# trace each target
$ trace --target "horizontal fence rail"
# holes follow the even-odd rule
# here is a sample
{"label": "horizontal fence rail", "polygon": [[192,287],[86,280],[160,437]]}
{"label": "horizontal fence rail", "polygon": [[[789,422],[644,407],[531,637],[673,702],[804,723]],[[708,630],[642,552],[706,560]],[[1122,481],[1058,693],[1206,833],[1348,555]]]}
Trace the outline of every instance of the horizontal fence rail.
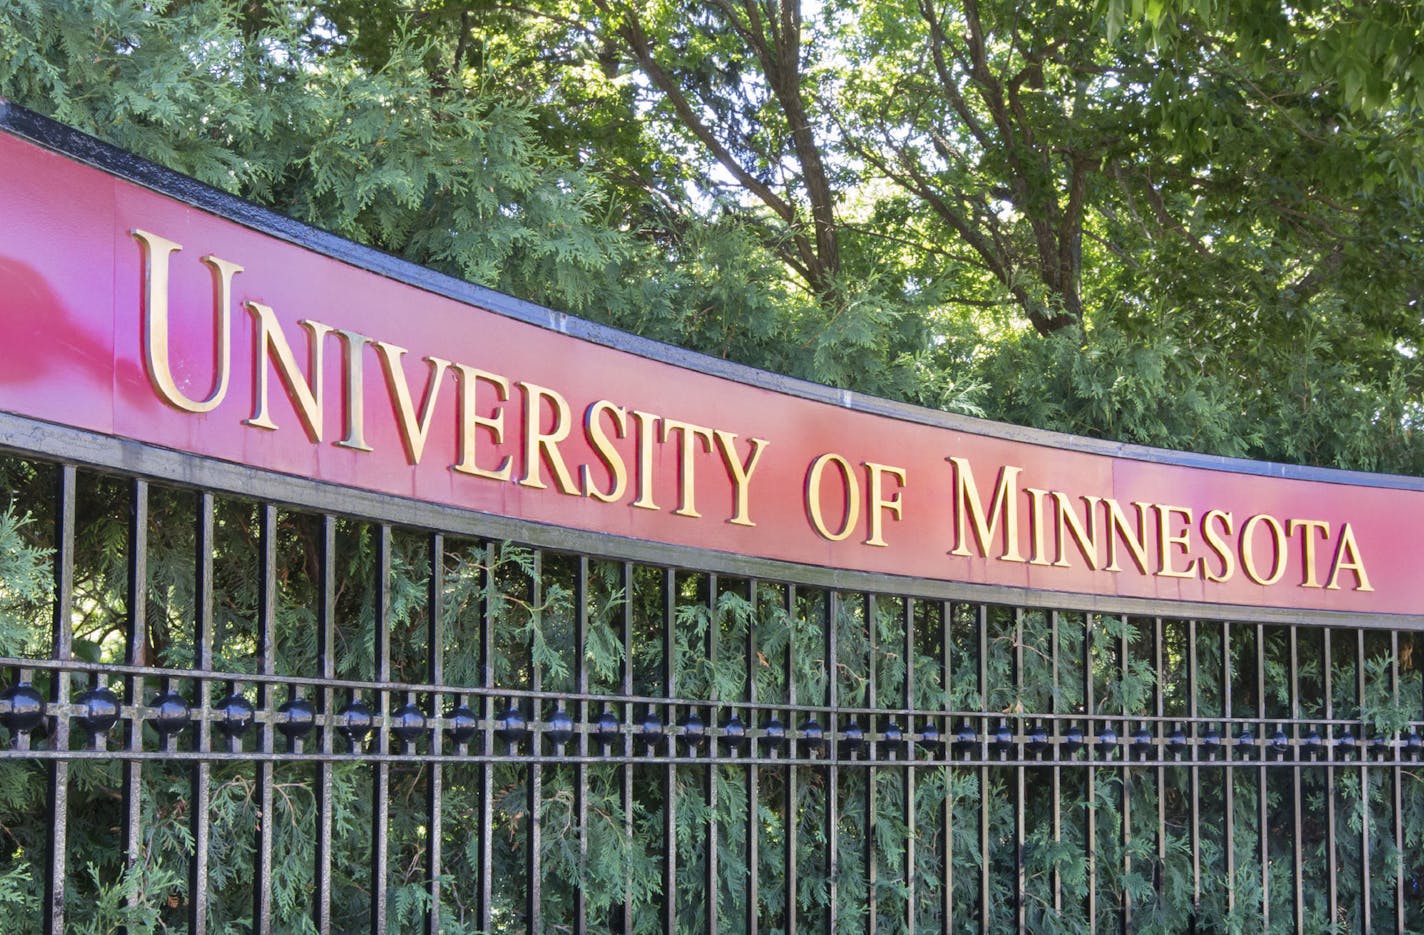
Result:
{"label": "horizontal fence rail", "polygon": [[527,546],[403,521],[400,501],[379,521],[18,454],[0,460],[7,493],[0,516],[0,835],[0,932],[96,930],[219,932],[648,932],[1139,931],[1185,917],[1201,930],[1414,931],[1424,927],[1419,861],[1424,703],[1417,635],[1411,631],[1214,620],[1076,611],[810,584]]}

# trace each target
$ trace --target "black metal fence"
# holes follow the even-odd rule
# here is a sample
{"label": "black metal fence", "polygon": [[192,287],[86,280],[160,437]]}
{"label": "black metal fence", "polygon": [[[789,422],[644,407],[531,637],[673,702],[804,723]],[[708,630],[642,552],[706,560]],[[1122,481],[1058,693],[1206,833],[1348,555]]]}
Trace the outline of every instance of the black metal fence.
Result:
{"label": "black metal fence", "polygon": [[6,438],[30,431],[39,450],[84,450],[86,469],[19,452],[1,464],[10,506],[1,521],[0,636],[4,642],[0,767],[0,931],[188,931],[707,932],[1404,930],[1424,929],[1419,883],[1423,694],[1414,632],[1175,619],[1170,605],[1151,617],[962,602],[948,585],[918,597],[898,582],[847,591],[832,570],[771,580],[764,566],[713,555],[703,568],[666,567],[635,543],[572,551],[555,530],[521,529],[423,505],[371,497],[7,420]]}

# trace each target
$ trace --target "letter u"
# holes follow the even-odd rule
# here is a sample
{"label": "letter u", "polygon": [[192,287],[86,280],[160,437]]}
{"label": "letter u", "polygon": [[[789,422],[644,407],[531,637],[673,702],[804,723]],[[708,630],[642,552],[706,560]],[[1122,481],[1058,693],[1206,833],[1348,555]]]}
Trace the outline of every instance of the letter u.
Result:
{"label": "letter u", "polygon": [[183,248],[175,242],[141,229],[135,229],[130,232],[139,243],[144,256],[144,276],[145,286],[143,339],[145,364],[151,383],[165,401],[182,410],[194,413],[206,413],[217,407],[226,395],[230,373],[230,303],[232,278],[242,267],[213,256],[204,256],[200,260],[212,269],[214,281],[216,356],[216,375],[211,395],[200,401],[191,399],[179,389],[172,375],[169,352],[169,304],[170,256]]}

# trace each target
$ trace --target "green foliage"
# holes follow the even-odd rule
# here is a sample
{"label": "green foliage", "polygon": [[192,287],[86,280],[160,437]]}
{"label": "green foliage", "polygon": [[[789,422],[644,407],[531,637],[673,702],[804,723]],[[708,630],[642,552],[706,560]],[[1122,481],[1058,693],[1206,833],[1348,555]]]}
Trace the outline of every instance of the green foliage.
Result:
{"label": "green foliage", "polygon": [[1287,61],[1302,85],[1337,94],[1350,109],[1361,112],[1424,111],[1424,70],[1419,65],[1417,49],[1422,28],[1419,8],[1412,3],[1370,4],[1307,2],[1286,5],[1272,0],[1222,4],[1192,0],[1106,0],[1106,18],[1110,38],[1139,23],[1146,28],[1153,42],[1170,48],[1205,31],[1243,57],[1261,75]]}
{"label": "green foliage", "polygon": [[628,252],[618,233],[601,226],[584,176],[552,160],[531,127],[529,109],[512,96],[441,94],[422,64],[429,50],[418,38],[394,35],[382,68],[370,71],[296,5],[273,4],[252,20],[233,4],[211,0],[153,5],[119,1],[52,4],[26,1],[0,14],[0,93],[164,164],[327,229],[476,281],[505,286],[565,308],[584,309],[596,299],[608,268]]}
{"label": "green foliage", "polygon": [[[16,0],[0,8],[0,94],[218,187],[419,263],[673,344],[831,385],[1060,431],[1205,452],[1384,471],[1422,472],[1419,277],[1423,163],[1418,11],[1413,5],[1112,0],[1099,4],[768,3],[794,30],[751,21],[748,4],[542,0],[519,7],[461,3]],[[1169,625],[1165,673],[1147,665],[1143,620],[1070,617],[1023,616],[1024,688],[1013,678],[1014,619],[988,614],[988,658],[979,659],[971,608],[951,613],[949,679],[941,662],[945,622],[925,605],[903,604],[729,582],[711,594],[706,576],[594,564],[584,598],[588,639],[573,647],[577,572],[571,560],[506,546],[454,543],[445,569],[446,679],[453,687],[479,684],[481,621],[496,624],[490,664],[500,685],[570,691],[582,669],[596,693],[661,693],[778,703],[825,697],[824,627],[836,627],[841,704],[896,700],[923,711],[1147,714],[1155,690],[1174,716],[1185,715],[1185,626]],[[682,921],[702,926],[707,822],[718,822],[722,919],[743,918],[749,821],[757,822],[763,914],[772,919],[787,896],[782,854],[796,828],[802,913],[814,920],[829,902],[825,771],[766,769],[754,803],[743,770],[714,768],[711,798],[697,769],[637,770],[631,815],[615,768],[587,769],[588,860],[572,838],[574,769],[547,768],[541,810],[548,918],[567,921],[576,886],[597,919],[626,898],[641,932],[658,928],[663,816],[674,810]],[[871,844],[881,917],[958,931],[977,916],[979,869],[989,860],[991,927],[1007,928],[1015,773],[1004,768],[841,773],[837,889],[844,931],[863,931]],[[1111,769],[1066,771],[1059,799],[1029,770],[1024,870],[1032,931],[1083,931],[1089,844],[1095,854],[1102,928],[1118,892],[1133,896],[1139,931],[1180,931],[1191,909],[1188,773]],[[181,931],[187,897],[187,770],[143,767],[144,863],[125,872],[109,829],[119,825],[115,763],[79,763],[70,779],[72,848],[68,915],[76,931]],[[1202,783],[1202,925],[1227,932],[1258,928],[1260,799],[1266,797],[1272,924],[1288,921],[1290,782],[1246,770]],[[1299,696],[1289,693],[1283,630],[1266,629],[1264,700],[1247,677],[1227,697],[1216,673],[1196,686],[1206,716],[1326,714],[1396,731],[1412,716],[1389,684],[1385,647],[1302,645]],[[51,580],[50,470],[11,462],[0,517],[0,654],[46,655]],[[78,657],[111,663],[125,659],[126,519],[117,482],[81,488],[74,624]],[[1320,769],[1303,772],[1308,931],[1360,922],[1325,918],[1325,821],[1334,800],[1339,865],[1356,867],[1363,838],[1382,879],[1397,861],[1383,776],[1337,769],[1333,800]],[[192,532],[183,495],[155,490],[144,660],[181,668],[192,660]],[[223,502],[218,515],[214,628],[216,665],[236,674],[255,670],[258,517],[249,504]],[[0,930],[31,931],[38,912],[43,776],[37,768],[0,762]],[[211,774],[213,932],[247,930],[255,816],[251,767],[217,764]],[[284,514],[279,529],[278,671],[310,674],[316,662],[315,530],[307,518]],[[316,810],[308,767],[277,768],[277,928],[305,932]],[[378,611],[371,528],[340,525],[336,672],[371,678]],[[471,932],[483,816],[475,770],[451,767],[444,778],[447,932]],[[363,928],[370,819],[369,767],[334,767],[337,931]],[[423,908],[423,769],[392,766],[391,928],[411,930]],[[403,533],[396,538],[388,615],[396,679],[424,681],[428,543]],[[523,771],[495,767],[492,883],[499,929],[520,918],[528,809]],[[1253,672],[1255,649],[1200,631],[1196,649],[1202,672]],[[1424,845],[1424,785],[1404,770],[1405,854]],[[670,595],[675,622],[672,671],[665,671],[661,626]],[[1341,902],[1358,914],[1358,878],[1340,875]],[[1170,818],[1160,863],[1152,831],[1159,803]],[[1226,901],[1225,849],[1236,854],[1235,911]],[[1420,692],[1412,657],[1401,697]],[[947,875],[957,918],[942,920]],[[1053,907],[1055,873],[1069,898]]]}
{"label": "green foliage", "polygon": [[0,654],[8,656],[25,656],[43,650],[43,643],[34,643],[41,631],[40,623],[44,620],[52,592],[52,579],[48,562],[49,550],[34,544],[32,537],[25,534],[35,520],[29,512],[17,513],[13,500],[0,509]]}

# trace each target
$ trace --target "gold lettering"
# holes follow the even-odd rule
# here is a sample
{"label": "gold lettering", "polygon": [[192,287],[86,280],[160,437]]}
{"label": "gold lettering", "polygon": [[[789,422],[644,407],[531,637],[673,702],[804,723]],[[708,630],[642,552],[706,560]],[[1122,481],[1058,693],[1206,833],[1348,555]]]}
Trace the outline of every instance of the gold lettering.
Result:
{"label": "gold lettering", "polygon": [[653,451],[656,441],[655,432],[659,417],[650,413],[634,410],[633,415],[638,428],[638,497],[631,506],[638,508],[653,510],[659,509],[653,497]]}
{"label": "gold lettering", "polygon": [[[572,428],[572,417],[568,401],[555,390],[522,381],[517,384],[525,396],[524,419],[524,476],[517,482],[523,486],[541,489],[548,487],[542,480],[541,461],[551,469],[560,492],[577,497],[580,492],[569,473],[557,445],[568,437]],[[546,400],[550,404],[554,417],[553,424],[547,431],[543,429],[543,404]]]}
{"label": "gold lettering", "polygon": [[1030,497],[1029,512],[1029,524],[1031,532],[1031,540],[1029,564],[1044,566],[1052,565],[1046,557],[1046,552],[1043,520],[1045,509],[1045,501],[1050,491],[1034,488],[1024,488]]}
{"label": "gold lettering", "polygon": [[[808,472],[805,493],[805,498],[809,516],[816,531],[824,538],[831,541],[842,541],[849,536],[858,521],[860,506],[860,492],[851,465],[845,458],[833,453],[828,453],[819,456],[813,461]],[[840,471],[845,497],[845,512],[841,528],[833,533],[826,524],[821,503],[821,486],[822,474],[827,463],[834,463]]]}
{"label": "gold lettering", "polygon": [[1022,471],[1021,467],[1006,465],[1000,469],[990,508],[990,517],[986,518],[971,466],[967,458],[949,457],[956,470],[955,495],[956,543],[950,554],[966,556],[970,555],[966,525],[978,543],[979,554],[988,558],[989,542],[993,539],[1002,519],[1004,549],[999,559],[1012,562],[1025,562],[1019,550],[1019,534],[1017,514],[1017,478]]}
{"label": "gold lettering", "polygon": [[1137,512],[1137,535],[1134,537],[1128,527],[1127,517],[1115,499],[1108,498],[1103,501],[1106,505],[1105,517],[1109,562],[1105,570],[1117,572],[1122,570],[1118,562],[1117,545],[1120,540],[1128,546],[1134,561],[1142,574],[1149,574],[1147,559],[1147,524],[1146,515],[1148,504],[1136,501],[1131,501]]}
{"label": "gold lettering", "polygon": [[1351,525],[1347,522],[1343,525],[1332,565],[1331,575],[1326,589],[1339,589],[1338,578],[1341,571],[1347,569],[1353,572],[1357,579],[1357,585],[1353,590],[1367,592],[1374,590],[1370,584],[1363,560]]}
{"label": "gold lettering", "polygon": [[[1185,569],[1178,570],[1172,566],[1174,548],[1180,548],[1183,557],[1190,552],[1190,531],[1195,512],[1190,508],[1158,504],[1153,504],[1158,516],[1159,564],[1158,576],[1185,578],[1196,577],[1200,560],[1193,557]],[[1180,516],[1185,525],[1174,535],[1168,531],[1174,516]]]}
{"label": "gold lettering", "polygon": [[1235,559],[1226,541],[1212,527],[1213,521],[1219,522],[1223,535],[1232,536],[1234,529],[1234,520],[1232,512],[1213,509],[1204,514],[1201,524],[1201,532],[1208,546],[1221,563],[1221,571],[1218,575],[1208,568],[1204,560],[1199,564],[1203,577],[1207,580],[1215,582],[1227,582],[1235,575]]}
{"label": "gold lettering", "polygon": [[[902,519],[902,492],[907,481],[906,469],[872,462],[863,462],[868,472],[868,505],[869,535],[864,544],[882,547],[887,545],[883,537],[882,512],[887,510],[893,512],[897,520]],[[884,479],[887,475],[898,482],[899,488],[890,499],[886,500],[883,493]]]}
{"label": "gold lettering", "polygon": [[695,461],[694,442],[700,442],[704,452],[712,452],[712,429],[676,420],[663,418],[662,442],[666,443],[675,432],[681,434],[678,452],[679,470],[679,505],[674,514],[696,518],[702,516],[695,508]]}
{"label": "gold lettering", "polygon": [[[510,397],[510,382],[504,377],[455,362],[454,366],[460,391],[459,402],[460,413],[458,445],[461,459],[451,468],[456,471],[493,480],[508,481],[512,475],[512,457],[506,454],[498,467],[492,470],[480,467],[477,462],[477,431],[481,429],[489,430],[494,445],[503,445],[504,431],[504,412],[503,405]],[[478,384],[482,379],[495,389],[497,404],[495,410],[490,416],[481,416],[478,411]]]}
{"label": "gold lettering", "polygon": [[221,403],[228,389],[230,373],[230,309],[231,283],[235,274],[244,271],[242,267],[208,254],[200,260],[211,268],[214,282],[215,338],[215,377],[212,392],[202,401],[190,399],[177,385],[172,373],[169,342],[170,257],[183,248],[177,243],[149,232],[134,228],[130,233],[138,242],[144,259],[145,309],[143,337],[146,368],[152,385],[164,400],[179,409],[194,413],[210,412]]}
{"label": "gold lettering", "polygon": [[1287,525],[1287,535],[1294,535],[1297,530],[1301,530],[1302,561],[1304,578],[1300,587],[1313,588],[1323,587],[1317,578],[1315,560],[1315,540],[1311,533],[1320,532],[1322,541],[1330,537],[1330,525],[1327,521],[1291,519]]}
{"label": "gold lettering", "polygon": [[1070,567],[1064,548],[1067,537],[1071,536],[1091,571],[1099,568],[1100,556],[1096,534],[1097,528],[1094,518],[1095,508],[1102,500],[1094,495],[1081,497],[1086,506],[1085,519],[1081,521],[1070,505],[1068,495],[1054,490],[1053,495],[1057,517],[1056,528],[1057,558],[1053,564],[1057,567]]}
{"label": "gold lettering", "polygon": [[[1242,529],[1239,546],[1243,569],[1248,577],[1255,583],[1266,586],[1272,585],[1279,581],[1286,569],[1287,557],[1286,534],[1279,521],[1269,514],[1255,514],[1248,519]],[[1254,552],[1254,532],[1259,524],[1264,524],[1270,529],[1273,548],[1273,562],[1270,574],[1264,577],[1259,573]]]}
{"label": "gold lettering", "polygon": [[309,379],[303,378],[274,311],[266,305],[251,301],[244,303],[252,315],[256,332],[254,342],[255,377],[253,414],[244,424],[270,430],[277,429],[268,412],[268,397],[267,360],[271,360],[304,427],[312,441],[321,442],[323,432],[323,347],[325,335],[334,330],[329,326],[309,320],[298,321],[309,332]]}
{"label": "gold lettering", "polygon": [[372,451],[364,437],[364,397],[363,348],[371,339],[356,332],[339,329],[336,333],[343,343],[346,374],[344,401],[345,436],[336,445],[360,451]]}
{"label": "gold lettering", "polygon": [[749,486],[751,475],[755,470],[762,452],[769,443],[766,439],[751,437],[749,441],[751,448],[744,462],[736,455],[735,444],[738,435],[722,430],[715,430],[715,435],[722,458],[734,485],[734,512],[729,522],[736,525],[755,526],[749,515]]}
{"label": "gold lettering", "polygon": [[626,437],[628,425],[628,414],[625,408],[618,406],[607,400],[598,400],[588,407],[585,414],[585,434],[597,455],[609,472],[611,487],[605,492],[594,487],[589,465],[580,465],[580,473],[583,494],[605,503],[615,502],[623,496],[629,484],[625,462],[605,430],[601,417],[605,412],[612,417],[618,439]]}
{"label": "gold lettering", "polygon": [[451,362],[433,356],[424,358],[431,365],[424,399],[418,419],[414,410],[408,382],[401,360],[408,349],[377,340],[374,344],[382,363],[388,387],[397,405],[398,425],[405,450],[412,464],[420,464],[444,374]]}

